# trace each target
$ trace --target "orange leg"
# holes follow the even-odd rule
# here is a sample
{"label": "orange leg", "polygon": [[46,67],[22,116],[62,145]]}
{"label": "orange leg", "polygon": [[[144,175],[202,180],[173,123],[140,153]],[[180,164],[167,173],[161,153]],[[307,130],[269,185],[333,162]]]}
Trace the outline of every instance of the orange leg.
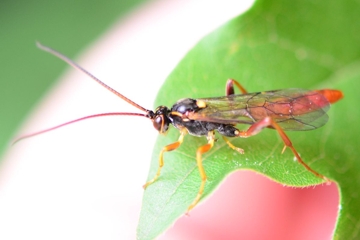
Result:
{"label": "orange leg", "polygon": [[233,79],[228,79],[226,85],[226,96],[233,95],[235,93],[234,88],[234,83],[237,86],[242,93],[242,94],[246,94],[248,92],[245,89],[240,83]]}
{"label": "orange leg", "polygon": [[214,131],[210,131],[212,132],[209,132],[207,137],[208,141],[208,143],[198,148],[196,154],[196,159],[198,168],[201,178],[201,184],[198,193],[196,197],[187,210],[187,213],[196,206],[200,199],[203,193],[205,185],[207,178],[205,171],[202,164],[202,155],[207,152],[213,147],[215,140],[215,135]]}
{"label": "orange leg", "polygon": [[145,183],[143,186],[144,189],[157,180],[158,177],[160,176],[161,170],[164,164],[163,157],[164,152],[167,152],[172,151],[176,149],[180,146],[183,141],[184,137],[185,136],[187,132],[186,130],[182,130],[180,135],[178,141],[175,142],[164,147],[161,151],[159,157],[159,166],[156,174],[154,178]]}
{"label": "orange leg", "polygon": [[228,145],[229,147],[238,152],[241,154],[244,154],[244,150],[240,148],[233,145],[226,137],[222,136],[224,140]]}
{"label": "orange leg", "polygon": [[305,168],[316,176],[323,179],[327,182],[331,182],[326,177],[319,173],[314,170],[303,161],[300,156],[296,150],[293,146],[292,143],[281,127],[273,120],[269,117],[265,117],[265,118],[257,122],[251,126],[250,126],[248,130],[244,131],[239,131],[238,134],[239,137],[245,138],[258,134],[261,130],[265,128],[270,127],[274,128],[279,134],[283,141],[285,145],[282,151],[282,153],[285,151],[286,147],[290,148],[300,164],[302,164]]}

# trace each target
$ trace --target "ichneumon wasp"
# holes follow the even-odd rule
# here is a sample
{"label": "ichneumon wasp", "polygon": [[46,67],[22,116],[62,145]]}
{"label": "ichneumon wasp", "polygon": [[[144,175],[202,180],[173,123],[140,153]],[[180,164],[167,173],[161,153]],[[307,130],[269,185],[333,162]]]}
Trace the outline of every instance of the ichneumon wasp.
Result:
{"label": "ichneumon wasp", "polygon": [[[156,175],[142,187],[146,188],[157,180],[160,175],[164,162],[163,153],[177,149],[182,143],[186,134],[207,138],[207,144],[199,147],[196,152],[196,160],[201,178],[201,183],[197,195],[188,208],[188,213],[198,203],[202,196],[207,178],[202,162],[202,155],[210,150],[215,142],[215,130],[221,135],[230,148],[243,154],[244,150],[235,146],[227,138],[234,137],[247,138],[255,135],[265,128],[271,128],[277,131],[284,143],[283,153],[286,148],[290,148],[299,163],[316,176],[328,182],[327,178],[313,169],[303,161],[285,132],[291,130],[296,131],[316,129],[324,125],[328,119],[327,112],[331,104],[336,102],[344,96],[340,90],[323,89],[321,90],[287,89],[252,93],[248,93],[240,83],[232,79],[228,80],[226,86],[226,96],[196,99],[188,98],[179,100],[170,108],[161,105],[153,111],[142,107],[107,85],[67,57],[53,49],[38,43],[39,48],[56,56],[75,68],[83,72],[104,87],[122,99],[145,113],[135,113],[121,112],[94,114],[77,119],[40,131],[20,137],[15,142],[62,127],[69,124],[91,118],[116,115],[127,116],[142,116],[151,120],[155,129],[161,134],[166,133],[171,124],[181,132],[177,141],[164,147],[159,154],[159,165]],[[236,124],[247,124],[251,126],[246,130],[240,130],[236,128]],[[234,85],[243,93],[235,95]]]}

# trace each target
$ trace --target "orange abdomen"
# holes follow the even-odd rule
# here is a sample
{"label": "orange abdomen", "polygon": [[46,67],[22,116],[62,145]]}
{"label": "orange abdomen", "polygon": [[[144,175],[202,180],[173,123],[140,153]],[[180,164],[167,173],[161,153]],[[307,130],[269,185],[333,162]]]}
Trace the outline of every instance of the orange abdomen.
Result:
{"label": "orange abdomen", "polygon": [[315,90],[324,96],[330,103],[334,103],[343,98],[343,93],[339,90],[327,89],[324,89],[320,90]]}

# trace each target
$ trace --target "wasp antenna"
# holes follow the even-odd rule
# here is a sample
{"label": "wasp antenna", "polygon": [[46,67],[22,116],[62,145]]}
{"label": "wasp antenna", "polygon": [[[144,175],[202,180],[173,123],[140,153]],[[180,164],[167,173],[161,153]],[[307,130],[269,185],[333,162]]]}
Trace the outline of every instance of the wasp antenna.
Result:
{"label": "wasp antenna", "polygon": [[42,50],[47,52],[59,58],[64,61],[68,64],[84,73],[90,77],[102,86],[122,99],[137,108],[143,111],[148,112],[150,111],[148,110],[134,102],[106,84],[96,77],[83,68],[73,61],[66,56],[55,50],[47,46],[43,45],[39,42],[36,42],[37,47]]}
{"label": "wasp antenna", "polygon": [[13,141],[12,145],[13,145],[22,140],[28,138],[38,135],[57,129],[73,123],[92,118],[107,116],[125,116],[123,115],[130,116],[140,116],[149,118],[150,117],[146,114],[136,113],[116,112],[112,112],[108,113],[103,113],[91,115],[83,117],[66,122],[53,127],[36,132],[24,135],[17,138]]}

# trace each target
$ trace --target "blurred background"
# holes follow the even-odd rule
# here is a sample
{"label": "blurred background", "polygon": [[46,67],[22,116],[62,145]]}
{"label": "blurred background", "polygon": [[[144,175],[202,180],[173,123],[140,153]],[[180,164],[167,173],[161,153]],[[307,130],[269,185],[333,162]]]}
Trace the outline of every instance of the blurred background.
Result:
{"label": "blurred background", "polygon": [[[91,120],[24,141],[9,148],[9,143],[24,120],[28,116],[18,133],[27,133],[46,128],[76,118],[100,112],[136,111],[93,82],[83,74],[70,70],[68,66],[54,57],[36,48],[35,41],[51,46],[78,62],[96,76],[128,97],[146,108],[151,108],[158,89],[179,60],[202,37],[231,18],[236,16],[251,6],[252,1],[164,1],[60,1],[1,1],[0,6],[0,59],[1,63],[0,126],[0,144],[3,160],[0,165],[0,239],[22,239],[26,238],[49,239],[134,239],[138,217],[141,206],[142,186],[146,179],[153,144],[158,134],[147,120],[134,118],[111,118]],[[214,195],[194,210],[189,217],[182,217],[161,239],[330,239],[337,211],[338,195],[335,185],[304,189],[285,188],[255,173],[242,171],[232,174]]]}
{"label": "blurred background", "polygon": [[39,100],[54,82],[65,66],[58,61],[42,61],[38,58],[44,54],[35,47],[35,40],[61,47],[71,58],[84,49],[98,38],[120,17],[134,9],[143,0],[128,0],[100,2],[96,1],[36,1],[10,1],[6,0],[0,2],[0,46],[1,84],[0,107],[1,111],[0,120],[0,152],[3,152],[9,140],[13,135],[15,130],[23,120],[35,103]]}

